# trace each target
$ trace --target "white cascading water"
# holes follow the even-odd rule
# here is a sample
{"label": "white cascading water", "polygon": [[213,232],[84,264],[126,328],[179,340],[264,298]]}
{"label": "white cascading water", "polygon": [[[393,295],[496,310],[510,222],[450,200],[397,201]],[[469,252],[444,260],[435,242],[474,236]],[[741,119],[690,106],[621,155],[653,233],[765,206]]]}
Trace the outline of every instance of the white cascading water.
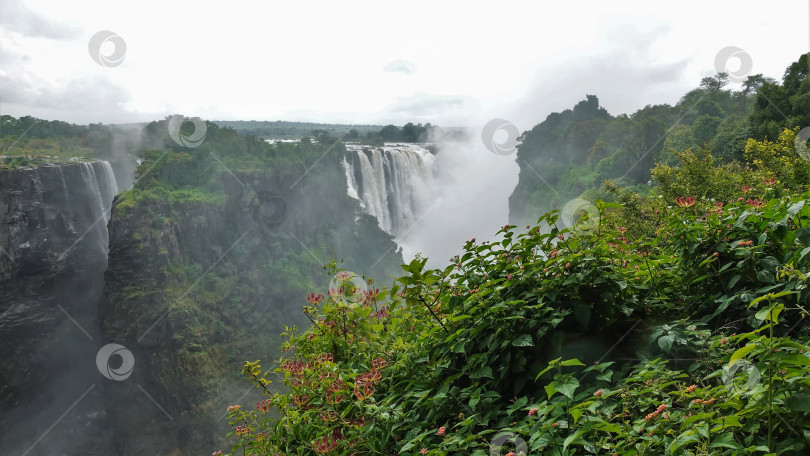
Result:
{"label": "white cascading water", "polygon": [[420,217],[425,201],[423,193],[432,177],[435,158],[427,149],[415,144],[398,144],[372,148],[349,144],[343,162],[346,175],[349,196],[359,200],[362,207],[367,213],[376,217],[381,228],[396,237],[405,234]]}
{"label": "white cascading water", "polygon": [[108,161],[101,160],[90,163],[80,162],[81,174],[84,181],[85,188],[95,195],[95,203],[99,210],[93,215],[94,223],[87,229],[94,229],[96,233],[96,237],[99,241],[99,247],[106,254],[108,251],[108,235],[106,225],[110,218],[113,198],[118,192],[117,183],[112,169]]}
{"label": "white cascading water", "polygon": [[[117,183],[111,166],[108,161],[101,160],[90,163],[81,162],[82,171],[82,175],[85,179],[86,184],[88,188],[94,189],[99,210],[99,218],[103,215],[105,222],[109,221],[113,197],[118,193]],[[97,173],[96,168],[101,168]],[[101,178],[98,177],[101,173]]]}

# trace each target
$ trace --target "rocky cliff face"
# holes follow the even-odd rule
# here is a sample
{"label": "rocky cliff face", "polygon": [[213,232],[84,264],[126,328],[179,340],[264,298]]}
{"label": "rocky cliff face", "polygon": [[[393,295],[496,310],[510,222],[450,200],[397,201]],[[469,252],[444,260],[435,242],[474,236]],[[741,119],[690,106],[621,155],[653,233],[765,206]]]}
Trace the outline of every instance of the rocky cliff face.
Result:
{"label": "rocky cliff face", "polygon": [[100,341],[97,302],[103,288],[103,272],[106,268],[108,239],[106,226],[113,197],[119,190],[108,162],[96,161],[23,168],[0,171],[0,447],[8,454],[46,455],[79,454],[101,454],[109,449],[110,439],[105,437],[101,376],[94,364]]}
{"label": "rocky cliff face", "polygon": [[[330,279],[321,266],[331,258],[344,258],[343,268],[380,279],[388,278],[403,260],[394,242],[345,190],[346,181],[337,152],[327,156],[304,176],[302,169],[282,164],[263,170],[226,172],[219,164],[199,150],[168,154],[151,175],[163,177],[151,183],[143,182],[117,199],[110,224],[110,261],[100,311],[104,341],[119,344],[132,354],[134,368],[128,377],[105,383],[105,399],[115,443],[115,454],[123,456],[164,455],[199,455],[230,447],[223,437],[231,430],[224,416],[229,405],[255,406],[261,395],[240,372],[246,360],[261,359],[268,368],[279,356],[280,335],[286,327],[306,322],[302,310],[307,292],[326,292]],[[165,182],[179,181],[201,169],[200,176],[217,175],[199,187],[166,188]],[[172,166],[187,166],[193,171],[177,174]],[[209,128],[208,142],[216,141]]]}

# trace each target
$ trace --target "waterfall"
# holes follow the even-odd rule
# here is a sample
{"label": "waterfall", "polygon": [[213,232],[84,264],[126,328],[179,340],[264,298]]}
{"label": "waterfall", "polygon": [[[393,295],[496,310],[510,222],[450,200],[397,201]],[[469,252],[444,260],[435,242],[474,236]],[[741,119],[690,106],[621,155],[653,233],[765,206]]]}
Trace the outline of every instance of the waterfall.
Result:
{"label": "waterfall", "polygon": [[347,145],[348,154],[344,157],[343,164],[347,179],[347,193],[352,197],[359,200],[364,211],[377,218],[380,228],[396,237],[408,231],[424,209],[426,200],[424,192],[432,175],[434,157],[428,150],[420,146],[411,144],[399,144],[369,149],[356,145]]}
{"label": "waterfall", "polygon": [[102,160],[98,161],[78,163],[82,182],[81,187],[72,189],[73,198],[87,198],[86,203],[90,205],[90,210],[87,222],[89,226],[83,230],[85,234],[92,229],[99,246],[106,256],[108,249],[108,235],[106,225],[111,216],[112,200],[118,192],[117,184],[109,162]]}
{"label": "waterfall", "polygon": [[99,209],[98,215],[99,219],[103,216],[105,223],[109,220],[112,200],[118,192],[116,181],[110,164],[107,161],[101,160],[90,163],[84,162],[80,163],[83,177],[85,176],[86,188],[91,190],[95,195],[95,204],[97,204]]}

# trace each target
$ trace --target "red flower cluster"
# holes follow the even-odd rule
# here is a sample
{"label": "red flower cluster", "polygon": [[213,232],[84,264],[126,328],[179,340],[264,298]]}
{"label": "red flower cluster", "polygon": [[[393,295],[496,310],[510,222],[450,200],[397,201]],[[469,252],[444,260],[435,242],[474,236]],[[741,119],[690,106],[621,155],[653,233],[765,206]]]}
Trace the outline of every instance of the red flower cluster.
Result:
{"label": "red flower cluster", "polygon": [[373,318],[386,318],[390,316],[388,312],[390,308],[386,305],[382,306],[380,310],[372,313],[370,316]]}
{"label": "red flower cluster", "polygon": [[369,397],[374,394],[375,390],[373,385],[377,383],[381,380],[382,376],[380,372],[377,368],[373,368],[365,373],[358,375],[356,379],[354,393],[358,400],[362,400]]}
{"label": "red flower cluster", "polygon": [[679,197],[675,200],[679,207],[690,207],[694,205],[696,201],[697,200],[693,197]]}
{"label": "red flower cluster", "polygon": [[330,452],[336,449],[338,445],[337,441],[331,437],[327,436],[323,436],[321,439],[317,439],[313,442],[312,447],[315,452],[320,453],[325,453]]}
{"label": "red flower cluster", "polygon": [[765,186],[771,187],[775,185],[776,183],[776,179],[774,178],[764,178],[762,181]]}
{"label": "red flower cluster", "polygon": [[379,357],[377,359],[373,360],[372,361],[372,367],[375,369],[381,369],[387,366],[388,364],[383,358]]}
{"label": "red flower cluster", "polygon": [[291,361],[286,361],[281,364],[281,369],[289,373],[294,376],[298,377],[302,376],[304,370],[311,367],[311,363],[305,363],[300,360],[293,360]]}
{"label": "red flower cluster", "polygon": [[309,303],[314,305],[319,303],[324,300],[324,295],[319,293],[317,293],[319,294],[311,293],[307,296],[307,300]]}
{"label": "red flower cluster", "polygon": [[319,414],[321,419],[325,421],[336,421],[339,417],[339,416],[336,412],[332,411],[321,411]]}
{"label": "red flower cluster", "polygon": [[326,394],[326,399],[327,403],[332,404],[337,404],[341,402],[345,399],[345,394],[338,394],[344,390],[345,390],[346,386],[345,381],[338,379],[330,385],[327,389]]}
{"label": "red flower cluster", "polygon": [[340,296],[344,294],[344,290],[341,286],[341,288],[330,288],[327,292],[330,297],[335,297]]}
{"label": "red flower cluster", "polygon": [[258,411],[266,413],[269,410],[271,401],[269,400],[271,399],[265,399],[265,400],[257,402],[256,405]]}
{"label": "red flower cluster", "polygon": [[243,435],[247,435],[250,431],[250,429],[245,425],[235,426],[234,430],[236,434],[241,436]]}
{"label": "red flower cluster", "polygon": [[752,240],[742,240],[744,241],[739,241],[737,245],[740,246],[748,246],[752,245],[754,241]]}
{"label": "red flower cluster", "polygon": [[334,354],[332,353],[324,353],[319,356],[317,360],[318,363],[325,363],[329,362],[330,363],[334,362]]}
{"label": "red flower cluster", "polygon": [[742,191],[746,193],[752,190],[752,187],[745,185],[744,184],[741,188]]}
{"label": "red flower cluster", "polygon": [[762,207],[767,203],[763,200],[755,199],[748,199],[747,201],[746,199],[746,204],[757,208]]}
{"label": "red flower cluster", "polygon": [[365,291],[362,291],[362,301],[367,305],[368,305],[376,301],[376,297],[379,293],[380,291],[379,287],[374,289],[370,289]]}
{"label": "red flower cluster", "polygon": [[715,402],[715,398],[713,396],[712,398],[708,400],[696,399],[692,402],[695,404],[704,405],[711,405]]}
{"label": "red flower cluster", "polygon": [[694,391],[697,387],[697,385],[693,384],[686,389],[687,393],[690,393]]}
{"label": "red flower cluster", "polygon": [[441,436],[444,435],[445,435],[446,429],[447,428],[443,426],[438,428],[437,434]]}
{"label": "red flower cluster", "polygon": [[658,407],[655,411],[649,414],[645,417],[645,421],[649,421],[655,418],[667,408],[666,404],[662,404],[658,406]]}

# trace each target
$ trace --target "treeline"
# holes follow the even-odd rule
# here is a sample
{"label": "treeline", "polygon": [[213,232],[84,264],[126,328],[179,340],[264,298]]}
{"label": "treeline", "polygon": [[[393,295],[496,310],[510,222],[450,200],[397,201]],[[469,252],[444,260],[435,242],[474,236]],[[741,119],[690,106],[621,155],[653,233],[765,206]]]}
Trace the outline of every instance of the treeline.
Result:
{"label": "treeline", "polygon": [[309,136],[314,136],[313,132],[320,131],[327,132],[330,136],[339,137],[349,134],[353,131],[360,136],[370,133],[379,132],[382,126],[378,125],[359,125],[327,124],[307,122],[267,121],[259,121],[252,120],[248,121],[212,121],[219,126],[231,128],[240,133],[267,139],[297,139]]}
{"label": "treeline", "polygon": [[[421,123],[415,124],[410,122],[401,127],[391,124],[385,126],[373,125],[351,125],[277,121],[214,121],[218,126],[231,128],[240,133],[254,136],[265,139],[292,139],[311,138],[316,139],[325,136],[338,138],[345,142],[358,142],[370,145],[381,145],[385,142],[428,142],[433,134],[438,131],[440,127]],[[458,129],[443,129],[444,134],[459,135]]]}
{"label": "treeline", "polygon": [[571,198],[588,191],[594,198],[603,180],[619,179],[623,185],[646,184],[650,179],[650,170],[657,163],[676,163],[676,153],[688,150],[707,149],[722,162],[742,162],[745,143],[748,138],[775,140],[784,128],[804,127],[810,125],[810,91],[808,87],[808,55],[804,54],[785,71],[782,83],[759,74],[748,76],[736,90],[727,88],[731,82],[726,72],[703,78],[699,86],[685,94],[675,106],[667,104],[648,105],[632,114],[612,116],[601,106],[596,95],[588,95],[571,109],[551,114],[541,123],[521,135],[517,153],[521,168],[520,181],[510,200],[510,213],[516,223],[525,216],[530,222],[545,211],[556,208]]}

